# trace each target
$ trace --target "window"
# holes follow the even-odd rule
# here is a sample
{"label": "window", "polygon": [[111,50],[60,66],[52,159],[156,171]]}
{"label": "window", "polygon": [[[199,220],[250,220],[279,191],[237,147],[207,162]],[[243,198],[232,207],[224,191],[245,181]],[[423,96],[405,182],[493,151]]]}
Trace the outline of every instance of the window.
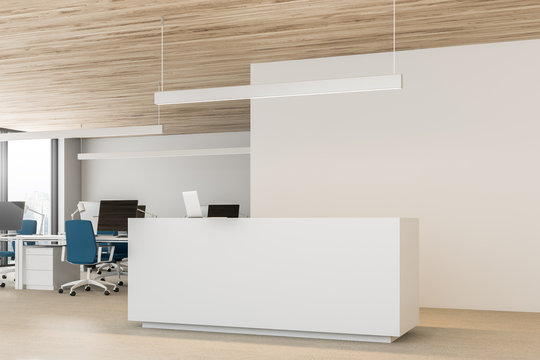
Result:
{"label": "window", "polygon": [[[51,140],[23,140],[8,142],[8,201],[25,201],[29,209],[24,216],[25,219],[35,219],[38,223],[37,231],[39,232],[42,219],[43,218],[43,234],[50,234],[51,230]],[[36,213],[44,214],[43,217]]]}

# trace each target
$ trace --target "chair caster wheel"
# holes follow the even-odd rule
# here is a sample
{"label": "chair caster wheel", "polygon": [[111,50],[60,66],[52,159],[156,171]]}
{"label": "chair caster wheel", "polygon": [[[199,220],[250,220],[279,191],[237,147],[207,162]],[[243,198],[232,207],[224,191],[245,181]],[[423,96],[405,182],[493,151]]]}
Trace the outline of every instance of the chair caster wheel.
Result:
{"label": "chair caster wheel", "polygon": [[90,291],[91,289],[91,287],[89,286],[87,286],[83,289],[86,291]]}
{"label": "chair caster wheel", "polygon": [[59,288],[58,291],[58,293],[62,294],[63,293],[63,289],[61,288]]}
{"label": "chair caster wheel", "polygon": [[97,275],[101,275],[101,273],[103,272],[99,271],[98,270]]}
{"label": "chair caster wheel", "polygon": [[100,281],[105,281],[105,278],[101,278]]}
{"label": "chair caster wheel", "polygon": [[119,286],[123,286],[124,285],[123,281],[119,281],[118,284]]}
{"label": "chair caster wheel", "polygon": [[104,293],[104,295],[108,296],[109,294],[110,296],[110,292],[107,290],[105,290]]}
{"label": "chair caster wheel", "polygon": [[107,272],[111,272],[111,268],[109,268],[108,267]]}
{"label": "chair caster wheel", "polygon": [[112,290],[115,292],[119,292],[119,288],[117,287],[116,287]]}
{"label": "chair caster wheel", "polygon": [[71,291],[70,294],[70,296],[75,296],[76,294],[76,292],[75,291]]}
{"label": "chair caster wheel", "polygon": [[1,288],[5,287],[5,283],[1,282],[3,283],[0,283],[0,287],[3,287]]}
{"label": "chair caster wheel", "polygon": [[2,275],[2,279],[6,279],[8,277],[6,275]]}

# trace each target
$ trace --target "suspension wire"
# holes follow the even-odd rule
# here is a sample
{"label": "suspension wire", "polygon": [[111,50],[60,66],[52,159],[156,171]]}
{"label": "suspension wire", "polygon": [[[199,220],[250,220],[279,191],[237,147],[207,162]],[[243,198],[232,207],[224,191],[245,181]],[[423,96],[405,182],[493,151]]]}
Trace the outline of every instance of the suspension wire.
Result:
{"label": "suspension wire", "polygon": [[[161,75],[160,73],[161,80],[158,84],[158,92],[163,91],[164,85],[164,18],[162,15],[161,20]],[[161,125],[160,105],[158,105],[158,115],[157,113],[158,119],[158,125]]]}
{"label": "suspension wire", "polygon": [[[157,105],[158,109],[157,115],[158,125],[161,125],[160,112],[160,105]],[[159,82],[158,85],[158,91],[160,91],[161,86]]]}
{"label": "suspension wire", "polygon": [[164,18],[162,15],[161,20],[161,84],[161,91],[163,91],[164,83]]}
{"label": "suspension wire", "polygon": [[393,0],[393,72],[395,75],[396,71],[396,0]]}

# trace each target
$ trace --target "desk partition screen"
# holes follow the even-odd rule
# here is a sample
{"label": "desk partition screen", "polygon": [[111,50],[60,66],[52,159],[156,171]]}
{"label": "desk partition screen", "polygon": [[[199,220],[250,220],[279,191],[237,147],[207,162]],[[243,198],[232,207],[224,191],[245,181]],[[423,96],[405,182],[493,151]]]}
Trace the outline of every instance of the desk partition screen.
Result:
{"label": "desk partition screen", "polygon": [[24,214],[25,202],[0,202],[0,230],[20,230],[22,227],[22,222]]}
{"label": "desk partition screen", "polygon": [[98,222],[98,231],[128,231],[128,218],[137,218],[137,212],[138,200],[102,200],[100,203],[99,217]]}

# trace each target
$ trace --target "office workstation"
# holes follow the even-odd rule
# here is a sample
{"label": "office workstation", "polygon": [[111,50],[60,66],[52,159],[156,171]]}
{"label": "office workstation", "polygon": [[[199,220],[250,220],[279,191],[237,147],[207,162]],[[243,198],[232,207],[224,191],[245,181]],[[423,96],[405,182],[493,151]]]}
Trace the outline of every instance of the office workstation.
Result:
{"label": "office workstation", "polygon": [[[137,200],[102,200],[98,202],[82,201],[78,202],[76,210],[71,214],[71,221],[66,221],[66,225],[74,229],[57,235],[45,235],[36,233],[37,225],[35,220],[23,220],[24,214],[28,209],[24,202],[0,202],[0,230],[9,231],[4,235],[0,235],[0,241],[10,243],[11,251],[6,251],[0,254],[11,259],[13,264],[0,271],[5,279],[7,273],[14,273],[15,289],[56,290],[61,294],[66,287],[71,287],[69,294],[75,296],[77,287],[84,286],[86,291],[91,291],[91,285],[104,288],[106,296],[110,294],[106,285],[110,286],[114,292],[118,292],[120,288],[104,279],[113,276],[117,277],[117,285],[124,285],[120,275],[128,275],[128,219],[145,218],[145,215],[155,219],[157,215],[145,210],[147,205],[140,205]],[[239,218],[239,204],[212,204],[206,207],[205,216]],[[199,204],[197,192],[186,192],[186,210],[189,217],[203,217],[203,207]],[[86,282],[79,282],[79,269],[77,265],[86,265],[88,272]],[[77,247],[86,240],[97,245],[86,250]],[[90,263],[83,263],[81,259],[88,258],[87,252],[95,254]],[[78,256],[71,261],[68,255],[72,253]],[[148,250],[148,242],[142,243]],[[80,220],[73,219],[78,214]],[[95,273],[93,277],[91,270]]]}
{"label": "office workstation", "polygon": [[[18,290],[26,289],[41,290],[58,290],[61,294],[67,283],[71,285],[70,295],[76,295],[74,285],[83,286],[87,284],[77,282],[80,276],[80,269],[78,265],[101,265],[96,268],[98,277],[102,282],[92,280],[92,285],[104,288],[106,296],[110,293],[103,284],[111,286],[114,292],[118,292],[118,286],[105,281],[105,277],[117,276],[119,285],[123,284],[119,276],[128,272],[114,262],[127,259],[127,220],[129,216],[136,217],[141,208],[136,200],[123,201],[119,200],[106,200],[99,203],[98,211],[94,215],[87,213],[88,217],[99,219],[99,210],[102,215],[95,228],[92,221],[82,219],[74,222],[86,223],[89,230],[88,238],[92,238],[95,246],[90,248],[86,251],[78,247],[79,243],[85,238],[84,233],[80,234],[77,230],[71,234],[44,235],[36,233],[36,222],[32,220],[23,220],[25,202],[0,202],[0,229],[9,232],[4,235],[0,235],[0,241],[10,244],[11,250],[0,253],[3,256],[12,260],[13,264],[0,270],[3,280],[7,278],[6,274],[13,273],[15,284],[14,288]],[[90,258],[94,263],[78,263],[77,257],[70,261],[68,251],[81,258]],[[78,212],[86,212],[86,207],[81,201],[72,217]],[[107,273],[102,274],[101,270],[105,264]],[[92,259],[92,252],[95,252],[95,260]],[[90,266],[87,280],[90,280]],[[107,251],[103,251],[102,247],[108,247]],[[5,282],[0,285],[5,288]],[[85,290],[91,290],[86,285]]]}
{"label": "office workstation", "polygon": [[83,2],[52,0],[45,2],[6,2],[0,11],[2,58],[0,62],[0,287],[0,355],[16,359],[363,359],[384,360],[407,359],[538,359],[540,311],[540,245],[537,226],[540,174],[534,165],[539,152],[537,110],[540,37],[540,5],[531,0],[502,2],[305,0],[217,1],[202,0],[146,2],[138,0]]}

